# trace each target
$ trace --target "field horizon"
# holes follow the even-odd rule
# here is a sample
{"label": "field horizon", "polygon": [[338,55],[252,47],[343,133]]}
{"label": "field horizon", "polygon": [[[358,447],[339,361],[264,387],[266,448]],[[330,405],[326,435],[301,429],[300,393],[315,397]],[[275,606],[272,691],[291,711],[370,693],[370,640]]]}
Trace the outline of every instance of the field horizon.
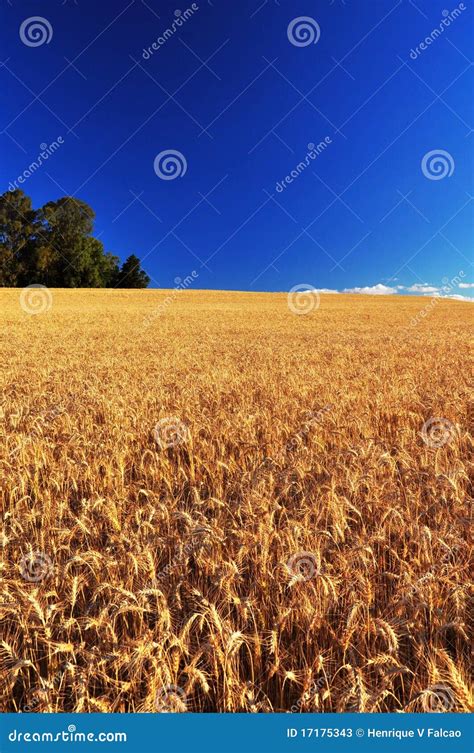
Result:
{"label": "field horizon", "polygon": [[[273,296],[283,296],[287,298],[289,294],[288,290],[269,291],[265,290],[245,290],[230,288],[201,288],[194,286],[190,288],[181,288],[178,281],[176,286],[171,288],[161,287],[149,287],[141,289],[127,288],[105,288],[83,287],[69,288],[39,285],[29,287],[44,287],[48,290],[76,294],[87,292],[108,295],[112,293],[122,294],[127,293],[149,296],[154,294],[165,293],[209,294],[220,293],[236,294],[252,296],[258,295]],[[328,293],[323,290],[313,287],[321,298],[331,298],[341,296],[352,299],[378,299],[395,301],[404,299],[417,300],[424,303],[433,298],[440,300],[469,305],[473,300],[458,300],[447,295],[443,296],[429,293],[421,294],[399,292],[395,294],[354,293],[339,291]],[[19,293],[26,288],[19,286],[13,287],[3,286],[0,290],[0,298],[3,293]]]}

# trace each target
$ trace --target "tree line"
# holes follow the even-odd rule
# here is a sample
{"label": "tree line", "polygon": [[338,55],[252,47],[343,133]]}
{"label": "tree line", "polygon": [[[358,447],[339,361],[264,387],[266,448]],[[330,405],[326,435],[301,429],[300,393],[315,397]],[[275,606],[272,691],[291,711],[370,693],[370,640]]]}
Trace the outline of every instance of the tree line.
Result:
{"label": "tree line", "polygon": [[0,286],[14,287],[41,284],[51,287],[68,287],[146,288],[151,280],[141,268],[140,260],[132,253],[121,266],[119,257],[105,251],[102,241],[92,236],[95,214],[87,203],[73,197],[66,196],[47,203],[39,209],[33,208],[31,199],[20,189],[6,192],[0,196]]}

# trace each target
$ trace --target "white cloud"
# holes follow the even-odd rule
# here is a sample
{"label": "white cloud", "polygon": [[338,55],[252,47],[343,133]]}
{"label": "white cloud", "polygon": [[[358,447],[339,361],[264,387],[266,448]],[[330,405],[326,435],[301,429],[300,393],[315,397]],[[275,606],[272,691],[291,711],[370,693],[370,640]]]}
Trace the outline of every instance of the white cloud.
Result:
{"label": "white cloud", "polygon": [[474,302],[474,297],[472,297],[456,294],[447,295],[445,294],[443,295],[439,293],[435,293],[434,295],[427,293],[423,295],[430,297],[438,298],[443,299],[449,299],[465,301],[470,302]]}
{"label": "white cloud", "polygon": [[361,287],[347,288],[342,291],[344,293],[351,293],[371,295],[389,295],[396,294],[397,291],[396,288],[386,286],[380,283],[373,286]]}
{"label": "white cloud", "polygon": [[409,287],[405,288],[408,292],[428,294],[431,293],[437,293],[440,289],[427,283],[423,283],[419,284],[414,284]]}
{"label": "white cloud", "polygon": [[[449,288],[439,288],[428,283],[418,283],[408,286],[398,285],[394,287],[390,287],[379,282],[378,284],[371,286],[347,288],[340,290],[325,288],[315,288],[319,294],[350,294],[373,295],[393,295],[400,291],[431,297],[450,299],[474,302],[474,298],[468,296],[453,294],[447,294],[446,289],[449,293]],[[459,288],[474,288],[474,283],[460,283]]]}
{"label": "white cloud", "polygon": [[472,297],[456,294],[452,294],[454,295],[445,296],[441,296],[443,297],[455,300],[460,300],[474,303],[474,298]]}

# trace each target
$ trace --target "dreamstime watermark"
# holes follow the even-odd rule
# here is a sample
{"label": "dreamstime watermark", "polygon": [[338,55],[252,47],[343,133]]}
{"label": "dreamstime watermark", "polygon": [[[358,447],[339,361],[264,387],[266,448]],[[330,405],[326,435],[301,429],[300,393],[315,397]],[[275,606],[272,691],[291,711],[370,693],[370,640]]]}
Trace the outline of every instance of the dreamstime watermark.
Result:
{"label": "dreamstime watermark", "polygon": [[181,178],[186,174],[187,168],[187,161],[185,156],[180,151],[171,149],[161,151],[155,158],[154,163],[154,171],[159,178],[166,181]]}
{"label": "dreamstime watermark", "polygon": [[47,704],[49,699],[47,689],[35,686],[29,693],[29,698],[28,702],[21,708],[24,713],[38,712],[40,709],[44,709]]}
{"label": "dreamstime watermark", "polygon": [[250,486],[252,489],[256,487],[260,481],[264,473],[268,471],[276,471],[278,467],[276,462],[270,457],[265,457],[257,469],[253,473],[251,477]]}
{"label": "dreamstime watermark", "polygon": [[194,14],[200,7],[194,2],[185,11],[177,10],[174,11],[175,18],[171,24],[148,48],[144,48],[142,52],[142,56],[144,60],[147,60],[167,42]]}
{"label": "dreamstime watermark", "polygon": [[326,136],[323,141],[320,141],[317,145],[312,142],[308,143],[308,151],[304,159],[298,163],[294,169],[280,181],[277,181],[275,187],[277,192],[281,193],[286,189],[287,185],[291,184],[311,163],[313,161],[327,148],[327,146],[333,143],[330,137]]}
{"label": "dreamstime watermark", "polygon": [[301,707],[306,704],[311,700],[317,695],[319,694],[321,690],[327,686],[326,679],[322,677],[317,680],[312,682],[308,689],[295,704],[292,705],[289,710],[289,713],[298,713],[301,711]]}
{"label": "dreamstime watermark", "polygon": [[328,411],[329,413],[332,409],[331,405],[326,405],[315,413],[311,411],[308,418],[298,432],[286,443],[285,448],[287,452],[295,450],[298,445],[301,441],[310,431],[314,424],[321,423],[323,418]]}
{"label": "dreamstime watermark", "polygon": [[319,308],[320,302],[319,291],[309,284],[298,284],[289,291],[287,299],[288,307],[292,313],[299,315],[305,315],[310,313],[314,310]]}
{"label": "dreamstime watermark", "polygon": [[19,33],[20,39],[26,46],[33,47],[38,47],[51,42],[53,35],[53,29],[50,22],[46,18],[39,16],[33,16],[24,20],[20,26]]}
{"label": "dreamstime watermark", "polygon": [[460,550],[459,546],[455,545],[453,548],[447,547],[448,551],[443,555],[439,561],[434,564],[426,573],[417,579],[415,583],[408,584],[404,583],[404,603],[409,598],[416,596],[423,599],[422,588],[425,584],[434,581],[435,577],[443,577],[443,569],[446,565],[451,564],[456,565],[458,555]]}
{"label": "dreamstime watermark", "polygon": [[442,286],[439,293],[432,296],[430,300],[410,321],[410,327],[414,328],[424,319],[428,316],[444,297],[449,295],[455,289],[460,286],[462,280],[465,276],[465,273],[462,269],[457,275],[450,279],[445,276],[442,280]]}
{"label": "dreamstime watermark", "polygon": [[18,599],[8,592],[0,594],[0,608],[7,609],[12,608],[16,609],[18,606]]}
{"label": "dreamstime watermark", "polygon": [[64,408],[56,406],[41,416],[41,428],[37,427],[34,427],[29,436],[27,436],[22,444],[9,453],[9,457],[12,457],[21,451],[22,448],[33,441],[35,437],[38,438],[44,436],[44,432],[45,426],[52,423],[60,415],[66,412]]}
{"label": "dreamstime watermark", "polygon": [[183,443],[187,442],[189,438],[189,430],[186,424],[177,417],[166,417],[157,422],[153,430],[154,439],[161,449],[169,449]]}
{"label": "dreamstime watermark", "polygon": [[292,581],[305,582],[313,578],[320,573],[320,570],[315,553],[306,551],[299,551],[290,557],[290,558],[286,564],[287,569],[292,577]]}
{"label": "dreamstime watermark", "polygon": [[314,18],[307,16],[301,16],[293,19],[289,24],[287,28],[287,37],[291,44],[297,47],[305,47],[318,42],[321,34],[320,26]]}
{"label": "dreamstime watermark", "polygon": [[33,551],[24,555],[21,559],[19,565],[19,570],[22,577],[29,582],[39,582],[50,576],[53,571],[53,563],[50,557],[45,553],[41,551]]}
{"label": "dreamstime watermark", "polygon": [[49,144],[43,143],[40,144],[40,152],[34,161],[13,181],[9,183],[8,189],[11,193],[16,190],[42,166],[64,143],[64,140],[62,136],[58,136],[57,139]]}
{"label": "dreamstime watermark", "polygon": [[46,286],[39,284],[34,284],[23,288],[20,294],[20,305],[25,313],[32,315],[42,314],[50,310],[52,305],[52,296],[51,292]]}
{"label": "dreamstime watermark", "polygon": [[170,576],[175,568],[184,561],[187,557],[203,548],[207,543],[207,537],[209,536],[210,530],[202,526],[199,526],[193,530],[189,541],[185,543],[181,551],[174,556],[171,562],[159,571],[152,583],[154,587],[158,586],[160,582]]}
{"label": "dreamstime watermark", "polygon": [[444,684],[435,684],[422,691],[421,696],[422,707],[424,712],[431,713],[443,713],[451,711],[455,704],[455,697],[452,688]]}
{"label": "dreamstime watermark", "polygon": [[36,686],[29,691],[28,696],[28,703],[21,708],[23,712],[28,713],[41,710],[47,705],[50,699],[50,690],[59,691],[64,677],[67,672],[72,672],[75,670],[75,666],[69,662],[65,662],[48,683],[48,688],[41,686]]}
{"label": "dreamstime watermark", "polygon": [[465,3],[461,1],[453,11],[444,10],[442,11],[443,18],[438,26],[416,47],[411,49],[409,55],[411,59],[416,60],[419,55],[438,39],[451,24],[454,21],[467,9]]}
{"label": "dreamstime watermark", "polygon": [[[325,415],[332,410],[332,406],[328,404],[316,411],[309,411],[309,415],[297,433],[290,438],[284,445],[284,449],[286,453],[294,451],[302,440],[311,430],[315,424],[321,423]],[[269,457],[265,457],[258,469],[253,473],[251,481],[251,488],[255,489],[262,480],[266,472],[278,472],[279,467],[277,462]]]}
{"label": "dreamstime watermark", "polygon": [[186,695],[182,687],[170,684],[165,686],[158,691],[155,698],[155,708],[158,713],[182,713],[187,711]]}
{"label": "dreamstime watermark", "polygon": [[421,167],[423,175],[430,180],[437,181],[453,175],[455,164],[454,159],[450,153],[442,149],[435,149],[426,153],[423,157],[421,163]]}
{"label": "dreamstime watermark", "polygon": [[189,276],[188,274],[183,280],[181,277],[176,277],[174,281],[176,286],[172,291],[160,304],[157,308],[153,310],[143,323],[143,327],[146,328],[152,325],[154,321],[165,313],[167,309],[176,299],[181,291],[185,290],[190,287],[200,274],[194,269]]}
{"label": "dreamstime watermark", "polygon": [[26,732],[13,729],[8,735],[8,740],[13,743],[47,742],[51,743],[58,742],[104,742],[108,743],[113,742],[127,742],[127,733],[123,732],[77,732],[75,724],[70,724],[67,729],[59,732],[35,731],[31,731]]}
{"label": "dreamstime watermark", "polygon": [[435,449],[439,449],[451,441],[455,436],[457,432],[455,425],[447,419],[443,417],[432,417],[426,421],[423,425],[421,433],[424,443],[429,447]]}

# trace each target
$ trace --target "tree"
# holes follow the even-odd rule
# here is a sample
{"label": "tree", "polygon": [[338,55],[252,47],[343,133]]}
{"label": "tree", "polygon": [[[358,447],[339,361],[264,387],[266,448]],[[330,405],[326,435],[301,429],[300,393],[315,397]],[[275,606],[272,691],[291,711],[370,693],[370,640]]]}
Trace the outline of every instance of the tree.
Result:
{"label": "tree", "polygon": [[102,254],[98,261],[103,287],[114,287],[119,274],[119,258],[111,253],[107,252]]}
{"label": "tree", "polygon": [[94,212],[88,204],[74,197],[67,196],[47,203],[37,211],[32,208],[31,200],[20,189],[0,195],[0,286],[24,286],[32,284],[45,284],[51,287],[120,287],[143,288],[149,284],[151,278],[141,269],[139,259],[132,254],[119,269],[119,258],[109,252],[105,252],[102,242],[93,236]]}
{"label": "tree", "polygon": [[150,282],[150,278],[141,268],[140,261],[136,256],[132,254],[126,260],[121,267],[115,287],[124,288],[146,288]]}
{"label": "tree", "polygon": [[48,202],[39,212],[42,228],[40,234],[42,245],[50,249],[54,258],[52,276],[55,280],[54,284],[66,287],[83,287],[83,280],[94,280],[97,276],[93,261],[95,254],[97,258],[97,250],[95,244],[100,242],[91,237],[95,215],[91,207],[84,202],[72,197],[64,197],[56,201]]}
{"label": "tree", "polygon": [[36,212],[32,207],[31,200],[23,191],[17,189],[12,192],[8,191],[0,196],[0,286],[14,286],[21,283],[21,279],[30,264],[38,225]]}

